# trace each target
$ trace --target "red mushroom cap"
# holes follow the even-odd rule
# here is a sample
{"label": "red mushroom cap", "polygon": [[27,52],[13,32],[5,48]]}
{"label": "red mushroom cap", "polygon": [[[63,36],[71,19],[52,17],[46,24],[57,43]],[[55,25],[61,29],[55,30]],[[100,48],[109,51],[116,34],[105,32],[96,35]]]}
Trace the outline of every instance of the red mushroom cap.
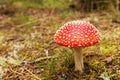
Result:
{"label": "red mushroom cap", "polygon": [[54,37],[54,41],[58,44],[63,46],[74,47],[84,47],[92,45],[99,42],[100,40],[100,36],[99,32],[94,25],[93,25],[88,22],[84,21],[76,20],[77,21],[72,21],[65,24],[57,31]]}

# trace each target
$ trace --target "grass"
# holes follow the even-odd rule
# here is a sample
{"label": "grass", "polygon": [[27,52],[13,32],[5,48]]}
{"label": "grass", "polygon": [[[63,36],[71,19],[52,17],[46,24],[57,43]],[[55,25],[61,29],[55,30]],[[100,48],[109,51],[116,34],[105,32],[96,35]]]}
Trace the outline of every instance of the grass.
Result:
{"label": "grass", "polygon": [[[18,79],[23,80],[75,80],[73,79],[80,80],[92,80],[99,79],[97,80],[104,79],[119,80],[120,78],[120,45],[120,28],[120,24],[114,23],[111,22],[112,19],[116,18],[116,15],[112,15],[112,11],[111,13],[105,12],[103,16],[102,13],[87,13],[85,14],[78,11],[73,11],[68,8],[68,7],[70,0],[65,1],[69,3],[65,5],[60,5],[64,2],[59,0],[60,3],[55,2],[57,1],[51,0],[53,1],[44,0],[41,2],[34,2],[33,0],[33,4],[30,2],[26,0],[27,1],[21,1],[17,0],[12,3],[15,4],[18,2],[23,5],[21,5],[20,9],[22,9],[14,12],[16,13],[12,13],[12,16],[5,14],[0,15],[3,18],[0,22],[0,35],[0,78],[6,80],[14,80]],[[66,47],[56,45],[53,41],[53,37],[57,29],[65,23],[72,20],[77,20],[75,19],[80,19],[89,21],[94,24],[98,28],[101,33],[102,38],[100,44],[89,47],[83,48],[84,56],[85,71],[83,74],[79,74],[79,73],[74,71],[74,61],[73,57],[74,53],[74,50]],[[27,9],[23,9],[24,6]],[[66,7],[63,9],[61,8]]]}
{"label": "grass", "polygon": [[[34,1],[34,0],[33,1],[25,0],[14,0],[16,1],[12,0],[7,1],[15,4],[13,5],[17,5],[21,7],[22,8],[23,7],[24,8],[35,7],[42,8],[40,7],[44,8],[55,9],[59,9],[63,10],[69,8],[69,6],[72,1],[70,0],[65,0],[67,1],[61,0],[56,0],[58,1],[54,0],[38,0]],[[1,3],[7,2],[5,1],[1,1]],[[67,4],[66,5],[66,3],[67,3]]]}

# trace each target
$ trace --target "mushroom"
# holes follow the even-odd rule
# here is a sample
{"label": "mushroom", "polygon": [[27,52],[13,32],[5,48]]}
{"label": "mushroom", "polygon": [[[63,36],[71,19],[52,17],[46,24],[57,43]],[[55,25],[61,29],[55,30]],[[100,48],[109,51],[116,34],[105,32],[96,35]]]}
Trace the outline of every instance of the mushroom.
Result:
{"label": "mushroom", "polygon": [[83,59],[82,47],[85,47],[90,46],[99,42],[100,40],[100,36],[99,32],[95,26],[88,22],[79,20],[75,20],[75,21],[68,22],[62,26],[59,30],[57,30],[56,34],[54,36],[54,42],[60,45],[72,48],[74,48],[75,52],[74,56],[75,66],[75,71],[80,71],[82,73],[84,68]]}

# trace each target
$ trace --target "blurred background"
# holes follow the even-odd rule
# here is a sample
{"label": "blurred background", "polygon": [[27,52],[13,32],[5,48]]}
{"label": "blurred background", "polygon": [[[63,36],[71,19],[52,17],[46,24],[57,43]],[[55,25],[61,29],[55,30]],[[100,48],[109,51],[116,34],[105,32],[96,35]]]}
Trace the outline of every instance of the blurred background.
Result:
{"label": "blurred background", "polygon": [[[120,80],[120,0],[0,0],[0,80]],[[74,20],[85,20],[90,22],[95,25],[96,29],[97,27],[101,34],[101,41],[99,44],[89,47],[83,48],[85,69],[83,74],[79,74],[79,73],[74,71],[74,62],[73,58],[74,52],[72,49],[66,47],[60,46],[54,43],[53,38],[56,31],[58,29],[67,22]]]}

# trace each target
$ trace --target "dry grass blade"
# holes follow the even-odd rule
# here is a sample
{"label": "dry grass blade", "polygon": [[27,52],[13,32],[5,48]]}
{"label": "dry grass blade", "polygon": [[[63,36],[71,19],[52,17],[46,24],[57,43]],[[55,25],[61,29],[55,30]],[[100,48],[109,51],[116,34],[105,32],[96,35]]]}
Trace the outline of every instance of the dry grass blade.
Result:
{"label": "dry grass blade", "polygon": [[48,56],[46,57],[38,58],[33,62],[31,63],[38,62],[39,62],[43,60],[49,59],[53,59],[59,57],[57,56]]}
{"label": "dry grass blade", "polygon": [[9,68],[11,72],[12,70],[12,72],[17,74],[23,76],[23,74],[18,72],[14,70],[10,67]]}
{"label": "dry grass blade", "polygon": [[26,68],[24,68],[31,76],[38,80],[42,80],[42,79],[38,77],[38,76],[34,74],[29,70]]}

